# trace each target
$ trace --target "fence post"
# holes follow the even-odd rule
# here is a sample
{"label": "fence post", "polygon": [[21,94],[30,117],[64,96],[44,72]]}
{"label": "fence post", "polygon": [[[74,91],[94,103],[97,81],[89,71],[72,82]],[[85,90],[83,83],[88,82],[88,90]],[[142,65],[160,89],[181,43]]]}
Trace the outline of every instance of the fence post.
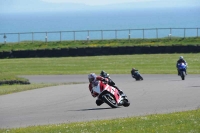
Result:
{"label": "fence post", "polygon": [[32,31],[32,44],[34,40],[34,33]]}
{"label": "fence post", "polygon": [[156,37],[158,40],[158,29],[156,27]]}
{"label": "fence post", "polygon": [[88,43],[89,41],[89,31],[88,29],[87,41]]}
{"label": "fence post", "polygon": [[60,30],[60,43],[62,40],[62,34]]}
{"label": "fence post", "polygon": [[172,29],[170,27],[170,34],[172,34]]}
{"label": "fence post", "polygon": [[20,33],[18,33],[18,43],[20,43]]}
{"label": "fence post", "polygon": [[115,30],[115,38],[117,41],[117,30]]}
{"label": "fence post", "polygon": [[76,41],[75,38],[75,31],[73,31],[74,35],[74,41]]}
{"label": "fence post", "polygon": [[171,27],[170,30],[169,39],[171,40],[172,31]]}
{"label": "fence post", "polygon": [[46,31],[45,41],[47,44],[48,38],[47,33]]}
{"label": "fence post", "polygon": [[144,38],[144,28],[143,30],[143,40]]}
{"label": "fence post", "polygon": [[129,38],[129,44],[130,42],[130,37],[131,35],[130,30],[129,28],[128,40]]}
{"label": "fence post", "polygon": [[7,37],[5,33],[3,39],[4,37],[4,44],[6,44],[6,39]]}
{"label": "fence post", "polygon": [[185,40],[185,35],[186,29],[184,27],[184,38]]}
{"label": "fence post", "polygon": [[103,30],[101,30],[101,38],[103,42]]}

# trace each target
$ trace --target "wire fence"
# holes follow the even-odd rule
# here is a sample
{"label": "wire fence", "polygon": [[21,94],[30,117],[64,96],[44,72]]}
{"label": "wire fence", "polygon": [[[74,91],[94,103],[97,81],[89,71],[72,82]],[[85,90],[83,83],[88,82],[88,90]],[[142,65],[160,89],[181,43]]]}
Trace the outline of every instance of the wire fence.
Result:
{"label": "wire fence", "polygon": [[183,38],[190,37],[199,37],[200,32],[199,30],[200,28],[152,28],[148,29],[128,29],[108,30],[90,30],[70,31],[61,31],[41,32],[33,32],[13,33],[0,33],[0,43],[4,43],[5,44],[11,42],[18,42],[18,43],[26,41],[32,42],[37,41],[41,41],[45,42],[52,41],[77,41],[88,40],[86,41],[93,40],[100,40],[117,39],[115,40],[124,39],[149,39],[153,38],[157,39],[162,38],[166,38],[179,37]]}

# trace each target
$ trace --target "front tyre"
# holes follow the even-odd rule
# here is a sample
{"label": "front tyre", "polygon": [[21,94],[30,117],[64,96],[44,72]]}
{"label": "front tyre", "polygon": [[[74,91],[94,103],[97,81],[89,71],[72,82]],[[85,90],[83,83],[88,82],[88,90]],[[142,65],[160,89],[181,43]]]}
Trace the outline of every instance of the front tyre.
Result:
{"label": "front tyre", "polygon": [[185,72],[183,71],[181,71],[181,76],[182,80],[185,80]]}
{"label": "front tyre", "polygon": [[103,101],[109,105],[109,106],[113,108],[117,108],[118,106],[117,102],[113,99],[115,98],[110,95],[103,95],[102,98]]}
{"label": "front tyre", "polygon": [[143,80],[143,78],[140,74],[140,79]]}
{"label": "front tyre", "polygon": [[130,102],[126,99],[124,100],[123,101],[123,105],[124,107],[128,107],[130,104]]}

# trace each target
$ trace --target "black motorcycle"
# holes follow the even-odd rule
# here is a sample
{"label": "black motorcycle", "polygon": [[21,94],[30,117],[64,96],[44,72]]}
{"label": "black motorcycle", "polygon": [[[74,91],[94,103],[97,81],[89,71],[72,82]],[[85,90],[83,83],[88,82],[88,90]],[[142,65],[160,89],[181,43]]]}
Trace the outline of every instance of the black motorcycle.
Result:
{"label": "black motorcycle", "polygon": [[136,81],[143,80],[143,78],[139,72],[140,71],[136,71],[132,73],[131,74],[133,78],[135,78]]}

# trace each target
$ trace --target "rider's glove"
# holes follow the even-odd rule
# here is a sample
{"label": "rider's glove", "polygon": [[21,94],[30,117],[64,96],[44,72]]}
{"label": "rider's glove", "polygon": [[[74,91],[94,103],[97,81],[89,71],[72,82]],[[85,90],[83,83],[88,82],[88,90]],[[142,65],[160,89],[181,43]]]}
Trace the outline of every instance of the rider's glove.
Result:
{"label": "rider's glove", "polygon": [[105,83],[108,83],[108,80],[105,78],[104,78],[101,80]]}
{"label": "rider's glove", "polygon": [[94,97],[97,97],[98,95],[98,94],[94,92],[95,93],[92,93],[93,98]]}

